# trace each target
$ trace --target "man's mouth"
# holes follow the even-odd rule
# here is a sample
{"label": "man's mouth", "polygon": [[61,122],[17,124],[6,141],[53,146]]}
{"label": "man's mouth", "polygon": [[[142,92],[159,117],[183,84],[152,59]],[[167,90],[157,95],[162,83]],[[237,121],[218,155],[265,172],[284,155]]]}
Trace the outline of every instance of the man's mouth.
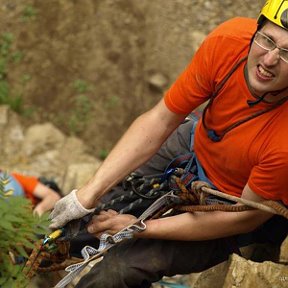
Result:
{"label": "man's mouth", "polygon": [[260,65],[258,65],[257,68],[257,74],[261,79],[266,80],[271,80],[274,76],[275,75],[270,72],[266,70]]}

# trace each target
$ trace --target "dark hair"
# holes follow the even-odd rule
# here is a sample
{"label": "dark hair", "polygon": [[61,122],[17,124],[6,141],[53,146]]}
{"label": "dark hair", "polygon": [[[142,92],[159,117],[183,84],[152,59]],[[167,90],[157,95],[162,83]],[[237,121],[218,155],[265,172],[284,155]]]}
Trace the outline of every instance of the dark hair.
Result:
{"label": "dark hair", "polygon": [[56,180],[50,179],[46,179],[48,178],[42,176],[38,178],[39,181],[46,186],[52,189],[56,192],[61,195],[62,193],[62,192],[58,185],[55,181]]}
{"label": "dark hair", "polygon": [[265,16],[261,15],[258,19],[257,24],[257,28],[250,41],[250,45],[249,43],[250,49],[251,47],[253,42],[256,34],[258,31],[262,29],[267,20],[267,18]]}

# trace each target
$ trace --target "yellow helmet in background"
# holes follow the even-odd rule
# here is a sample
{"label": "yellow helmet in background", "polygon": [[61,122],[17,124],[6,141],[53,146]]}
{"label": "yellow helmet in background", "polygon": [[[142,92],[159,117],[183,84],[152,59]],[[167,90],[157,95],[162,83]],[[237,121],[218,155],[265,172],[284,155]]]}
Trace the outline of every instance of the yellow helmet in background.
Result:
{"label": "yellow helmet in background", "polygon": [[267,0],[260,13],[258,20],[258,24],[262,24],[265,19],[265,18],[277,25],[287,30],[288,30],[288,0]]}

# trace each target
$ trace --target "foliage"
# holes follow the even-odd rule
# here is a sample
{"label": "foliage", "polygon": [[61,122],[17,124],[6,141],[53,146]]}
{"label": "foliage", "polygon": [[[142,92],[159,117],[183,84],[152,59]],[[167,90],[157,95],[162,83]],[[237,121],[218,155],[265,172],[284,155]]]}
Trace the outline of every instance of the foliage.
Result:
{"label": "foliage", "polygon": [[73,82],[73,87],[76,91],[78,93],[85,93],[91,90],[92,89],[90,85],[84,80],[80,79],[78,79]]}
{"label": "foliage", "polygon": [[117,107],[118,105],[119,107],[120,100],[118,96],[113,95],[113,96],[108,97],[108,98],[104,104],[105,109],[112,109]]}
{"label": "foliage", "polygon": [[26,198],[18,196],[9,196],[11,191],[7,191],[5,187],[9,181],[9,177],[5,176],[0,179],[0,236],[0,287],[2,288],[27,287],[28,281],[22,271],[24,264],[13,264],[11,257],[12,255],[19,259],[27,258],[28,256],[26,251],[31,251],[34,247],[33,243],[37,240],[37,235],[42,235],[47,233],[48,222],[47,215],[40,217],[33,215],[31,202]]}
{"label": "foliage", "polygon": [[73,98],[72,99],[73,110],[73,114],[70,115],[68,121],[68,125],[69,129],[72,133],[78,133],[84,130],[90,119],[93,106],[93,104],[91,100],[88,96],[83,93],[86,93],[92,91],[93,89],[92,85],[87,82],[86,81],[81,79],[76,79],[72,84],[73,89],[76,94],[77,92],[77,95]]}
{"label": "foliage", "polygon": [[98,157],[102,160],[103,160],[108,156],[109,152],[109,151],[105,149],[101,149],[99,153],[98,152]]}
{"label": "foliage", "polygon": [[36,18],[38,12],[36,8],[31,5],[26,5],[22,12],[22,20],[25,22],[32,20]]}
{"label": "foliage", "polygon": [[[12,52],[12,45],[14,36],[10,33],[3,33],[0,37],[0,104],[10,105],[11,109],[19,113],[22,111],[23,103],[23,98],[21,93],[15,93],[15,95],[11,92],[11,88],[7,80],[8,68],[9,63],[17,63],[23,59],[23,53],[19,51]],[[22,81],[22,87],[27,83]]]}

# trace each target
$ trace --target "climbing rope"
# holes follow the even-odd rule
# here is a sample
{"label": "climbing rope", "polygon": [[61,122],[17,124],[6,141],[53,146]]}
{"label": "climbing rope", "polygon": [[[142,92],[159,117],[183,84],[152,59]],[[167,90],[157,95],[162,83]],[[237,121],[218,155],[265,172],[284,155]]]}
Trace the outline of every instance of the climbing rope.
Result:
{"label": "climbing rope", "polygon": [[[211,189],[207,183],[200,181],[196,181],[192,183],[191,191],[192,191],[197,194],[198,193],[204,193],[209,194],[226,199],[230,201],[232,201],[243,204],[243,206],[247,206],[251,209],[257,209],[270,213],[282,216],[287,219],[288,219],[288,209],[283,205],[276,201],[269,200],[265,200],[261,202],[257,202],[238,197],[227,194],[219,191],[215,189]],[[230,210],[233,211],[241,211],[237,209],[235,210]],[[229,211],[225,209],[221,211]],[[237,207],[236,205],[235,208]],[[242,206],[237,206],[240,207]]]}
{"label": "climbing rope", "polygon": [[[73,259],[69,256],[69,252],[70,244],[68,241],[55,241],[54,245],[51,246],[48,244],[43,245],[43,239],[39,239],[35,244],[35,246],[30,255],[23,269],[23,273],[25,274],[28,279],[32,279],[34,275],[38,272],[47,272],[63,270],[69,265],[77,263],[83,260],[78,258],[73,258]],[[41,267],[44,262],[45,266]],[[53,251],[50,251],[52,247]]]}

